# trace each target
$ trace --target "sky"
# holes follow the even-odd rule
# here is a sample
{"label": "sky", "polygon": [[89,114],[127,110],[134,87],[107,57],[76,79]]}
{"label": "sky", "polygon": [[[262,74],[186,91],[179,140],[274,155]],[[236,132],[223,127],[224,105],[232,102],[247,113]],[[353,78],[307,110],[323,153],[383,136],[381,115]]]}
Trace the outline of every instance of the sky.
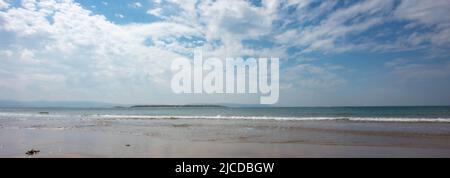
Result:
{"label": "sky", "polygon": [[172,60],[181,57],[192,58],[194,48],[203,48],[205,57],[278,57],[280,61],[280,97],[277,106],[338,106],[425,105],[450,105],[450,0],[342,0],[338,1],[300,0],[208,0],[202,1],[188,0],[20,0],[0,0],[0,100],[11,100],[92,101],[129,104],[181,104],[204,103],[231,103],[254,104],[259,103],[259,96],[255,94],[237,95],[217,94],[213,95],[199,94],[174,94],[169,87],[172,74],[170,66]]}

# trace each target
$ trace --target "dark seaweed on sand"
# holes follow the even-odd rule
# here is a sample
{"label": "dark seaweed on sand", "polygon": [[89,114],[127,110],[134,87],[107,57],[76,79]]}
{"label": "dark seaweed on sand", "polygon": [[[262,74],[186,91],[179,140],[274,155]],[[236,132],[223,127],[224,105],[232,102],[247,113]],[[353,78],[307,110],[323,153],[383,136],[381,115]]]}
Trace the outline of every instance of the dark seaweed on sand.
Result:
{"label": "dark seaweed on sand", "polygon": [[40,151],[41,150],[30,149],[32,150],[27,151],[26,154],[27,155],[31,156],[32,155],[38,154]]}

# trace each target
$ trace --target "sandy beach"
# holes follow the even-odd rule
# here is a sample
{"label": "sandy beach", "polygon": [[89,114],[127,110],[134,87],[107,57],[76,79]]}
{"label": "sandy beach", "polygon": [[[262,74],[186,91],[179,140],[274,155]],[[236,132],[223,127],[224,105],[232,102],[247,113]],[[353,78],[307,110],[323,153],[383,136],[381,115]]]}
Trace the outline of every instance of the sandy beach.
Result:
{"label": "sandy beach", "polygon": [[450,158],[450,0],[243,0],[99,0],[0,0],[0,158],[240,158]]}
{"label": "sandy beach", "polygon": [[[0,157],[14,157],[23,158],[34,157],[68,157],[72,158],[85,157],[147,157],[152,158],[183,157],[217,157],[221,158],[232,157],[353,157],[450,157],[450,128],[448,123],[397,123],[367,122],[325,121],[286,121],[264,120],[234,120],[212,119],[135,119],[131,122],[123,118],[112,118],[96,123],[78,123],[70,127],[52,127],[51,121],[42,121],[38,124],[27,127],[8,127],[3,123],[0,128]],[[40,153],[30,156],[25,154],[27,150],[38,149]]]}

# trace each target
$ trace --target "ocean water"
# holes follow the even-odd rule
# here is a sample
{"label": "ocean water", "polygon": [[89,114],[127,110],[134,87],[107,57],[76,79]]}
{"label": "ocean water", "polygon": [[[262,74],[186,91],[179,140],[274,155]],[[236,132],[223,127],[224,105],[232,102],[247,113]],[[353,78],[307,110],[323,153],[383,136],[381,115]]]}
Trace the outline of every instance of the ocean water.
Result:
{"label": "ocean water", "polygon": [[234,108],[230,107],[218,108],[185,108],[181,107],[175,108],[88,108],[84,109],[76,108],[0,108],[0,120],[15,119],[27,120],[31,118],[69,120],[74,120],[78,119],[85,120],[94,119],[98,121],[114,118],[121,119],[137,119],[141,120],[150,119],[239,119],[266,120],[286,120],[309,121],[331,121],[338,120],[360,122],[444,122],[450,123],[450,106],[439,106],[435,107],[295,107],[273,108]]}
{"label": "ocean water", "polygon": [[[66,108],[0,108],[0,146],[5,146],[0,151],[0,156],[23,155],[25,150],[32,148],[39,148],[44,153],[55,153],[60,151],[102,155],[108,156],[126,153],[124,145],[132,142],[133,148],[146,148],[141,150],[133,150],[134,156],[144,156],[167,155],[167,151],[191,146],[200,143],[205,144],[215,149],[217,144],[235,144],[231,149],[249,156],[244,146],[240,147],[240,143],[272,144],[264,148],[279,149],[276,153],[286,153],[286,149],[291,150],[289,155],[296,155],[302,152],[289,146],[296,144],[361,146],[398,147],[436,148],[443,149],[439,154],[448,155],[450,132],[450,107],[294,107],[290,108],[88,108],[84,109]],[[149,151],[161,150],[162,153],[155,153],[149,155]],[[177,156],[183,156],[185,152],[181,151]],[[184,144],[172,144],[180,142]]]}

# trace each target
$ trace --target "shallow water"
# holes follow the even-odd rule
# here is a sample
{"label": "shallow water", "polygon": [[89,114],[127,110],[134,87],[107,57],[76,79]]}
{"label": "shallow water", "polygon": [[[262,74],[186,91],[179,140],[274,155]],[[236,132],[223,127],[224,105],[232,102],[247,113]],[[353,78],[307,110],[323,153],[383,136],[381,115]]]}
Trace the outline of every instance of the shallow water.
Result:
{"label": "shallow water", "polygon": [[[146,108],[124,109],[80,109],[58,108],[0,108],[0,157],[22,157],[26,150],[35,148],[41,150],[40,156],[47,157],[201,157],[345,157],[381,157],[385,156],[400,157],[428,156],[439,157],[450,157],[450,124],[448,114],[448,107],[407,107],[403,108],[240,108]],[[131,144],[133,148],[124,148],[125,144]]]}

